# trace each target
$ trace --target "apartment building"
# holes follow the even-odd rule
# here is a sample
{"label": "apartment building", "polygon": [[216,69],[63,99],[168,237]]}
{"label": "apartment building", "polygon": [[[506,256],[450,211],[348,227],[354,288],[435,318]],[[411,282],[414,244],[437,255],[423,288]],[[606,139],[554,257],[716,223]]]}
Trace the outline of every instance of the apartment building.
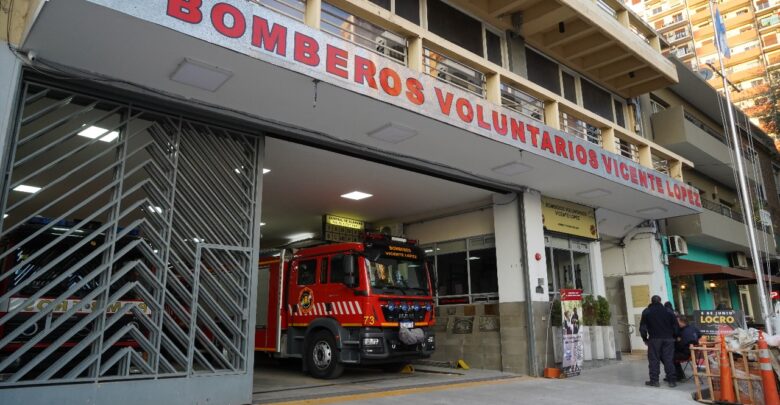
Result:
{"label": "apartment building", "polygon": [[[760,124],[757,118],[765,112],[759,105],[765,100],[771,77],[770,72],[778,68],[780,61],[780,43],[777,38],[780,27],[780,2],[773,0],[730,0],[717,2],[717,6],[725,22],[731,57],[724,62],[726,75],[733,85],[730,89],[733,102],[750,115],[754,123]],[[710,10],[710,0],[625,0],[626,4],[655,28],[670,45],[667,55],[678,57],[691,70],[710,69],[720,69],[714,41],[714,33]],[[716,73],[708,82],[715,88],[722,91],[723,84],[721,79]]]}
{"label": "apartment building", "polygon": [[[263,326],[270,308],[257,298],[257,283],[269,282],[257,266],[259,255],[306,240],[337,238],[322,216],[335,213],[361,229],[384,229],[416,240],[424,247],[437,292],[436,325],[436,334],[437,360],[466,359],[472,366],[538,375],[546,359],[550,302],[561,287],[580,287],[586,294],[605,295],[602,238],[622,238],[641,223],[703,212],[700,190],[685,181],[693,161],[641,134],[639,96],[678,83],[677,67],[662,54],[664,43],[653,29],[617,1],[582,2],[578,0],[489,2],[426,0],[266,0],[256,1],[63,0],[57,1],[17,1],[0,15],[0,35],[12,34],[0,48],[0,117],[3,216],[0,229],[4,262],[1,278],[15,283],[11,290],[1,290],[0,395],[19,403],[85,403],[252,402],[254,328]],[[399,326],[367,316],[358,324],[328,326],[335,334]],[[311,288],[334,282],[330,261],[312,264]],[[654,294],[668,295],[668,285],[661,278],[647,285]],[[369,275],[362,275],[355,294],[373,294]],[[303,321],[288,325],[305,335],[318,327]],[[328,304],[328,298],[315,293],[314,302]],[[387,343],[387,350],[403,350],[406,346]],[[342,344],[362,344],[360,340],[341,339]],[[288,342],[276,347],[284,356]]]}

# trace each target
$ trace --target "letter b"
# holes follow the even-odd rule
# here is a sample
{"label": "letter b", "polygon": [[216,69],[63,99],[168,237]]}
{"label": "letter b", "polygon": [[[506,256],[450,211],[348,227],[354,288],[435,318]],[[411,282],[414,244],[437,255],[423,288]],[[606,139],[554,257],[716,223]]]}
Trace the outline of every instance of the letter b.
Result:
{"label": "letter b", "polygon": [[168,0],[167,13],[170,16],[189,23],[196,24],[200,23],[202,20],[202,13],[200,9],[202,5],[202,0]]}

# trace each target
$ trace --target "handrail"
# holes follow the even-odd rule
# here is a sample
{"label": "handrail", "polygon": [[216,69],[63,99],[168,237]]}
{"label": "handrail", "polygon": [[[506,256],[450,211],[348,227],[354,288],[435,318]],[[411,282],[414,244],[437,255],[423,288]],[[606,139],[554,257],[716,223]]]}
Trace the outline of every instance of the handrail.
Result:
{"label": "handrail", "polygon": [[326,2],[322,2],[321,23],[322,30],[372,52],[389,58],[405,64],[407,56],[407,44],[406,39],[399,35],[353,15],[341,9]]}
{"label": "handrail", "polygon": [[432,50],[425,47],[423,57],[423,69],[424,73],[455,86],[461,89],[472,93],[484,98],[486,90],[485,87],[485,75],[481,72]]}
{"label": "handrail", "polygon": [[601,146],[602,144],[601,129],[594,127],[583,121],[565,112],[560,112],[560,118],[561,130],[575,136],[587,141]]}
{"label": "handrail", "polygon": [[523,115],[540,121],[544,121],[544,101],[534,97],[529,94],[510,85],[502,83],[501,86],[501,91],[502,105]]}
{"label": "handrail", "polygon": [[305,0],[248,0],[275,12],[300,22],[304,22],[305,4]]}

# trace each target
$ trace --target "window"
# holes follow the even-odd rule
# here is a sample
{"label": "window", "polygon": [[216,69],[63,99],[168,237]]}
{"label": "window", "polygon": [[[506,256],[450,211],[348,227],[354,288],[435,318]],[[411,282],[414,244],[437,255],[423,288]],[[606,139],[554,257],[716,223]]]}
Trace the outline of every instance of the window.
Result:
{"label": "window", "polygon": [[583,107],[613,122],[612,98],[610,93],[598,87],[594,84],[586,80],[580,80],[581,84],[581,90],[583,103]]}
{"label": "window", "polygon": [[548,292],[553,295],[563,288],[573,288],[582,289],[585,294],[593,294],[591,275],[589,242],[567,237],[546,235],[545,240],[547,259],[548,283]]}
{"label": "window", "polygon": [[328,268],[329,258],[326,257],[321,259],[320,272],[320,283],[323,284],[327,283],[328,277]]}
{"label": "window", "polygon": [[668,104],[662,100],[651,95],[651,99],[650,102],[653,114],[658,113],[664,111],[667,107],[668,109]]}
{"label": "window", "polygon": [[615,123],[622,127],[626,127],[625,119],[624,114],[624,105],[619,100],[615,99],[614,101],[613,99],[614,105],[615,119]]}
{"label": "window", "polygon": [[498,65],[503,65],[502,60],[501,41],[501,37],[497,34],[491,31],[492,30],[485,30],[486,50],[486,57],[489,61],[494,63]]}
{"label": "window", "polygon": [[578,103],[576,91],[576,86],[575,77],[567,72],[562,70],[561,74],[562,78],[563,90],[564,94],[563,95],[566,99],[574,103]]}
{"label": "window", "polygon": [[372,3],[376,4],[376,5],[394,13],[399,16],[409,21],[419,25],[420,21],[420,11],[419,0],[368,0]]}
{"label": "window", "polygon": [[432,32],[478,55],[482,55],[482,23],[478,20],[467,15],[439,0],[427,0],[428,14],[428,29]]}
{"label": "window", "polygon": [[330,277],[329,279],[331,283],[343,283],[345,279],[344,264],[345,256],[342,255],[332,256],[331,262]]}
{"label": "window", "polygon": [[298,270],[297,285],[313,285],[316,281],[316,268],[317,262],[315,258],[310,260],[300,261],[298,264]]}
{"label": "window", "polygon": [[458,240],[433,244],[423,247],[429,260],[436,272],[438,279],[437,293],[439,305],[492,301],[497,300],[498,296],[497,265],[496,260],[495,241],[493,235],[487,235]]}
{"label": "window", "polygon": [[526,48],[526,54],[528,74],[528,79],[533,82],[557,94],[561,93],[561,86],[559,72],[559,67],[557,63],[536,52],[529,48]]}

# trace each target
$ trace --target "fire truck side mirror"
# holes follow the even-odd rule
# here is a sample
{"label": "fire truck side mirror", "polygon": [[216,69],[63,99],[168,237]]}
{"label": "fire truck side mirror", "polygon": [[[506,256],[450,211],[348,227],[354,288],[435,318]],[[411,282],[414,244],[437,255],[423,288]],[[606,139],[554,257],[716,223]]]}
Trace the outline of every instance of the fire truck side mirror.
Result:
{"label": "fire truck side mirror", "polygon": [[357,287],[358,284],[355,273],[356,273],[356,257],[349,255],[345,256],[345,260],[343,260],[344,272],[344,284],[351,288]]}

